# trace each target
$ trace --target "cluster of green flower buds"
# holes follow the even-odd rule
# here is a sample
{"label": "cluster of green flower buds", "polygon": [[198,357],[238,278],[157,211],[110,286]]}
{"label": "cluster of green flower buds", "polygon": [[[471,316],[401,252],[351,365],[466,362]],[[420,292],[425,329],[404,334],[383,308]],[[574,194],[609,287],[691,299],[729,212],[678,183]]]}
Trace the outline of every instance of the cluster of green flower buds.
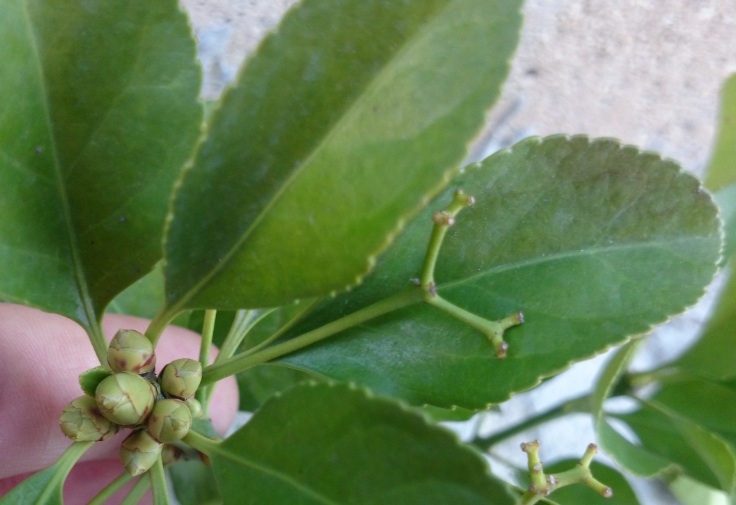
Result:
{"label": "cluster of green flower buds", "polygon": [[151,342],[142,334],[133,330],[120,330],[111,341],[108,352],[108,368],[96,368],[82,374],[80,381],[87,394],[72,401],[63,411],[60,421],[61,429],[66,436],[76,441],[100,441],[109,438],[124,427],[133,428],[133,432],[121,444],[120,457],[127,471],[132,475],[139,475],[150,469],[162,453],[163,445],[181,440],[190,430],[193,418],[202,414],[201,404],[193,397],[203,376],[200,362],[192,359],[177,359],[166,365],[157,378],[155,371],[155,355]]}

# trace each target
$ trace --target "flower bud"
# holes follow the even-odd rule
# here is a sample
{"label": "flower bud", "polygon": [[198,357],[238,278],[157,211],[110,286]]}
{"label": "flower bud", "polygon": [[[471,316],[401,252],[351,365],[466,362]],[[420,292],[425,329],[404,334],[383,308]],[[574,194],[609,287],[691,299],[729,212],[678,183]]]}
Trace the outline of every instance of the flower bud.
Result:
{"label": "flower bud", "polygon": [[153,408],[156,395],[155,387],[145,379],[136,374],[128,372],[121,372],[104,379],[97,387],[95,396],[98,407],[103,416],[115,423],[125,426],[135,425],[143,423]]}
{"label": "flower bud", "polygon": [[201,403],[195,398],[193,397],[186,400],[186,404],[190,410],[193,418],[197,418],[203,416],[203,409]]}
{"label": "flower bud", "polygon": [[177,359],[165,366],[161,373],[159,378],[162,390],[167,395],[180,399],[185,400],[193,396],[199,386],[202,376],[202,367],[199,361],[191,359]]}
{"label": "flower bud", "polygon": [[139,475],[147,471],[154,465],[161,454],[163,445],[154,440],[146,430],[135,430],[122,442],[120,450],[120,458],[126,470],[130,475],[135,476]]}
{"label": "flower bud", "polygon": [[134,330],[120,329],[110,343],[108,350],[108,364],[114,372],[122,372],[127,371],[139,374],[145,374],[154,371],[155,365],[155,356],[152,344],[144,335]]}
{"label": "flower bud", "polygon": [[183,401],[175,399],[165,399],[156,402],[152,412],[148,419],[148,429],[153,438],[162,443],[169,443],[177,441],[183,438],[190,430],[192,423],[192,415],[188,407]]}
{"label": "flower bud", "polygon": [[99,410],[94,398],[86,395],[77,398],[70,403],[63,411],[60,418],[60,426],[63,433],[71,439],[78,442],[95,441],[99,441],[107,439],[117,433],[119,427],[106,418],[102,416]]}

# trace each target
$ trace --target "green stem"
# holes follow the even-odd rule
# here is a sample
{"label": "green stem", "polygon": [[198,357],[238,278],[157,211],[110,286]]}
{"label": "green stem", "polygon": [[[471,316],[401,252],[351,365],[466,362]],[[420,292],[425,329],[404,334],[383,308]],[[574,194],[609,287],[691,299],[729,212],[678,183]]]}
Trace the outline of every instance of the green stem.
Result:
{"label": "green stem", "polygon": [[592,395],[585,395],[570,400],[538,414],[500,432],[485,438],[477,438],[471,441],[471,444],[483,451],[487,451],[494,445],[511,437],[547,422],[574,413],[589,412]]}
{"label": "green stem", "polygon": [[[205,311],[199,355],[199,360],[203,368],[209,365],[210,357],[210,353],[213,337],[217,311],[209,309]],[[209,397],[211,392],[211,388],[206,386],[200,386],[196,393],[196,397],[202,406],[204,416],[209,417],[208,411],[209,405]]]}
{"label": "green stem", "polygon": [[450,205],[443,211],[435,213],[432,218],[435,224],[428,246],[420,279],[420,285],[426,290],[433,292],[435,284],[434,277],[434,271],[439,252],[445,236],[449,227],[453,225],[455,216],[464,208],[474,204],[474,199],[461,191],[457,190]]}
{"label": "green stem", "polygon": [[81,457],[95,442],[74,442],[66,449],[55,463],[49,469],[53,468],[53,475],[48,481],[38,499],[39,503],[45,503],[54,492],[62,486],[72,468]]}
{"label": "green stem", "polygon": [[414,288],[403,291],[397,294],[294,338],[249,355],[240,354],[207,367],[203,370],[202,384],[208,384],[212,383],[256,365],[264,363],[301,349],[357,325],[412,304],[418,303],[424,300],[424,294],[422,290]]}
{"label": "green stem", "polygon": [[136,505],[141,499],[148,489],[150,485],[150,479],[141,476],[131,490],[128,493],[125,498],[120,505]]}
{"label": "green stem", "polygon": [[209,365],[210,353],[214,331],[217,311],[209,309],[205,311],[199,356],[199,360],[201,363],[203,368]]}
{"label": "green stem", "polygon": [[259,318],[259,311],[242,309],[237,311],[235,319],[227,335],[224,340],[217,357],[215,359],[215,363],[234,355],[237,350],[250,329]]}
{"label": "green stem", "polygon": [[211,456],[221,442],[212,439],[200,434],[193,430],[190,430],[188,434],[181,440],[198,451],[208,456]]}
{"label": "green stem", "polygon": [[156,462],[148,472],[152,489],[153,501],[154,505],[170,505],[168,490],[163,465],[161,456],[159,456]]}
{"label": "green stem", "polygon": [[492,321],[479,316],[459,307],[444,299],[435,292],[430,297],[426,298],[426,302],[435,307],[440,309],[461,321],[475,328],[484,334],[489,340],[493,346],[497,357],[500,359],[506,358],[507,354],[508,344],[503,339],[505,330],[513,326],[518,325],[524,322],[523,314],[518,312],[500,320]]}
{"label": "green stem", "polygon": [[248,349],[242,354],[247,355],[254,354],[277,340],[281,337],[299,321],[307,313],[321,300],[318,298],[305,305],[300,312],[294,315],[287,323],[283,325],[275,332],[263,341],[249,349]]}
{"label": "green stem", "polygon": [[107,359],[107,350],[108,346],[107,341],[101,328],[95,318],[87,329],[87,333],[96,355],[98,358],[102,366],[108,366]]}
{"label": "green stem", "polygon": [[164,307],[153,319],[146,330],[145,335],[152,342],[154,349],[161,335],[165,329],[177,314],[177,311],[171,310],[167,307]]}
{"label": "green stem", "polygon": [[87,505],[101,505],[116,492],[133,478],[127,471],[124,471],[114,480],[99,492]]}

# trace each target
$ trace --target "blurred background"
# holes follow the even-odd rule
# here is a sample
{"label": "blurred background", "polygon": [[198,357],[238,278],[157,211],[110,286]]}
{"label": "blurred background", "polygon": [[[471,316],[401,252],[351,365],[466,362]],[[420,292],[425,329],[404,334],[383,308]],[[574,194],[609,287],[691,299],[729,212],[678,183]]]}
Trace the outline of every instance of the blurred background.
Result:
{"label": "blurred background", "polygon": [[[736,70],[736,4],[731,0],[686,0],[679,2],[660,0],[527,0],[524,8],[525,22],[519,47],[501,99],[488,118],[488,124],[471,153],[471,158],[482,158],[525,137],[558,133],[613,137],[677,160],[687,170],[701,175],[707,165],[715,135],[720,88],[725,78]],[[193,23],[205,72],[203,96],[214,99],[235,76],[245,58],[295,1],[291,0],[181,0]],[[501,412],[486,415],[478,429],[489,434],[588,390],[607,355],[580,364],[533,391],[519,395],[501,406]],[[568,417],[519,436],[494,449],[496,472],[503,468],[503,461],[525,466],[525,456],[519,449],[519,442],[541,439],[543,461],[563,457],[579,457],[595,436],[589,416]],[[708,302],[718,287],[717,282],[698,306],[655,331],[635,365],[645,367],[683,351],[690,344],[708,310]],[[633,480],[643,503],[677,503],[662,484]],[[470,426],[454,426],[462,435]]]}

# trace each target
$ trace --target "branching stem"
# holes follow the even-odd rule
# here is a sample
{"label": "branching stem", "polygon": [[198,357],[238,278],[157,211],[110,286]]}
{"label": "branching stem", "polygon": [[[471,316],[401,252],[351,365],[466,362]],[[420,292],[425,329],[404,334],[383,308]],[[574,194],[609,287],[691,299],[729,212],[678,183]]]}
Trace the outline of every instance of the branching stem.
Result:
{"label": "branching stem", "polygon": [[457,306],[441,297],[437,291],[437,286],[434,275],[437,258],[448,229],[454,224],[455,218],[459,212],[475,203],[474,198],[466,194],[461,190],[457,190],[450,205],[443,211],[435,213],[432,218],[434,222],[433,231],[428,245],[419,285],[425,293],[425,301],[431,305],[445,312],[459,320],[477,329],[487,337],[493,346],[496,356],[500,359],[506,358],[508,345],[503,338],[506,329],[524,322],[523,315],[520,311],[499,321],[492,321],[479,316]]}
{"label": "branching stem", "polygon": [[593,477],[589,466],[597,450],[597,445],[589,444],[579,463],[573,468],[564,472],[546,475],[538,453],[540,446],[538,440],[533,442],[521,444],[521,450],[527,453],[529,474],[531,483],[528,490],[521,496],[520,505],[533,505],[559,488],[578,483],[588,486],[605,498],[610,498],[613,494],[611,488],[603,484]]}
{"label": "branching stem", "polygon": [[435,224],[428,246],[420,279],[420,284],[423,289],[428,290],[433,290],[435,285],[434,276],[434,272],[437,259],[448,228],[454,224],[455,217],[461,210],[474,204],[474,198],[466,194],[461,190],[457,190],[450,205],[443,211],[435,213],[432,218]]}

